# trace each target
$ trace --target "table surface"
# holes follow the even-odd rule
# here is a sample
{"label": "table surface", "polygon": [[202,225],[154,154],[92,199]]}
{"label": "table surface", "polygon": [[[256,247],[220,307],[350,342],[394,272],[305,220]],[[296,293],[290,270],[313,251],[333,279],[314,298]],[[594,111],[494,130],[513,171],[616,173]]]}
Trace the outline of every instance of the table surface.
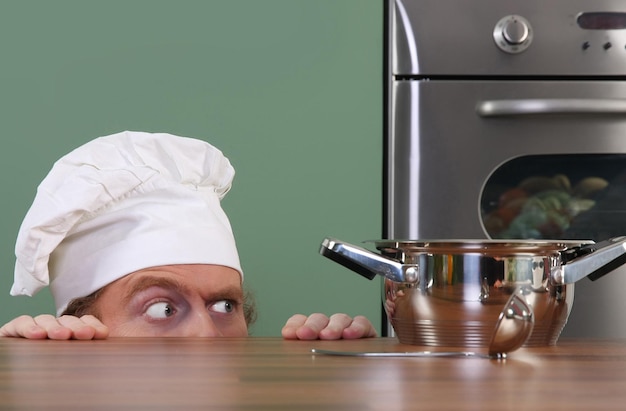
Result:
{"label": "table surface", "polygon": [[519,349],[503,360],[476,358],[340,357],[311,354],[311,348],[351,351],[396,352],[417,351],[423,348],[399,344],[394,338],[379,338],[351,341],[286,341],[279,338],[251,337],[236,339],[154,338],[122,338],[99,341],[34,341],[8,338],[0,339],[0,409],[91,410],[175,410],[198,409],[225,410],[370,410],[431,409],[504,410],[513,409],[626,410],[626,340],[585,340],[563,339],[554,347]]}

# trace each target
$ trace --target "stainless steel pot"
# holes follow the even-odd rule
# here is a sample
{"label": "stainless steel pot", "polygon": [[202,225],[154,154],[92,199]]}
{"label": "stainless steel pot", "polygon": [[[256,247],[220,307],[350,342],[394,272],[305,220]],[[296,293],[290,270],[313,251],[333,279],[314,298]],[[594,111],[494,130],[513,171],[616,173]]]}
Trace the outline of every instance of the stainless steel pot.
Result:
{"label": "stainless steel pot", "polygon": [[457,347],[487,347],[503,307],[515,291],[522,292],[533,311],[535,326],[526,346],[555,345],[567,320],[573,303],[574,283],[586,277],[595,280],[626,262],[626,237],[618,237],[597,244],[589,241],[491,240],[424,240],[416,241],[382,240],[373,242],[381,254],[327,237],[322,244],[319,253],[370,279],[380,275],[384,278],[383,296],[385,311],[401,343],[418,345]]}

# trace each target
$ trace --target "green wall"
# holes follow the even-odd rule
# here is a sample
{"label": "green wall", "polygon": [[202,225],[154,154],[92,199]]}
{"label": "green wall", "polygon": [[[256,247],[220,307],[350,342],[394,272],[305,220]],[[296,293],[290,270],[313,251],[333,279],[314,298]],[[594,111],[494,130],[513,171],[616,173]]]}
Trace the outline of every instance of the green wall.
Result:
{"label": "green wall", "polygon": [[328,235],[352,242],[381,237],[382,102],[382,2],[378,0],[169,0],[46,1],[20,0],[0,4],[0,112],[1,126],[0,177],[3,189],[0,228],[1,299],[0,323],[22,313],[54,312],[47,290],[33,298],[9,296],[14,264],[14,242],[18,227],[34,196],[36,187],[58,157],[92,138],[125,130],[165,132],[205,139],[223,150],[238,171],[233,188],[223,203],[235,230],[248,286],[258,299],[259,319],[251,331],[258,336],[279,335],[281,326],[291,313],[338,312],[367,315],[378,325],[380,321],[380,281],[370,282],[317,254],[321,240]]}

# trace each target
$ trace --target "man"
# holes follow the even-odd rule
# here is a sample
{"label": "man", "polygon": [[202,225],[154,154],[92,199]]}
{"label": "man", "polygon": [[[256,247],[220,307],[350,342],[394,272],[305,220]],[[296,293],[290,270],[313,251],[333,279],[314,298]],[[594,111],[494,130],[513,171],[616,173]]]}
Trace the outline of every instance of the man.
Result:
{"label": "man", "polygon": [[[98,339],[121,336],[179,336],[238,337],[247,336],[247,327],[254,319],[254,306],[242,287],[244,277],[230,224],[219,203],[231,187],[234,171],[228,159],[216,148],[203,141],[161,133],[123,132],[90,141],[58,160],[39,187],[34,201],[21,226],[16,243],[16,265],[11,295],[33,295],[46,286],[50,287],[56,306],[56,315],[21,316],[0,327],[0,337],[68,339]],[[289,339],[330,339],[371,337],[377,334],[368,319],[337,314],[330,317],[319,314],[309,316],[295,315],[288,320],[282,331],[283,337]]]}

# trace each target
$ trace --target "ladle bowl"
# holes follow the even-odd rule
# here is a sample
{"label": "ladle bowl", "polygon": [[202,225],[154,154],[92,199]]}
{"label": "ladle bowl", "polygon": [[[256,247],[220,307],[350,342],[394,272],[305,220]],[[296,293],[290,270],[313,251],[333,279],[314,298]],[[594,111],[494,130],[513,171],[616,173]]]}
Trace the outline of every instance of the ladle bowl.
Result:
{"label": "ladle bowl", "polygon": [[520,347],[527,341],[531,334],[534,326],[534,316],[531,308],[524,297],[524,290],[520,289],[513,293],[499,315],[489,346],[488,355],[492,357],[496,357],[505,358],[507,353],[514,351]]}

